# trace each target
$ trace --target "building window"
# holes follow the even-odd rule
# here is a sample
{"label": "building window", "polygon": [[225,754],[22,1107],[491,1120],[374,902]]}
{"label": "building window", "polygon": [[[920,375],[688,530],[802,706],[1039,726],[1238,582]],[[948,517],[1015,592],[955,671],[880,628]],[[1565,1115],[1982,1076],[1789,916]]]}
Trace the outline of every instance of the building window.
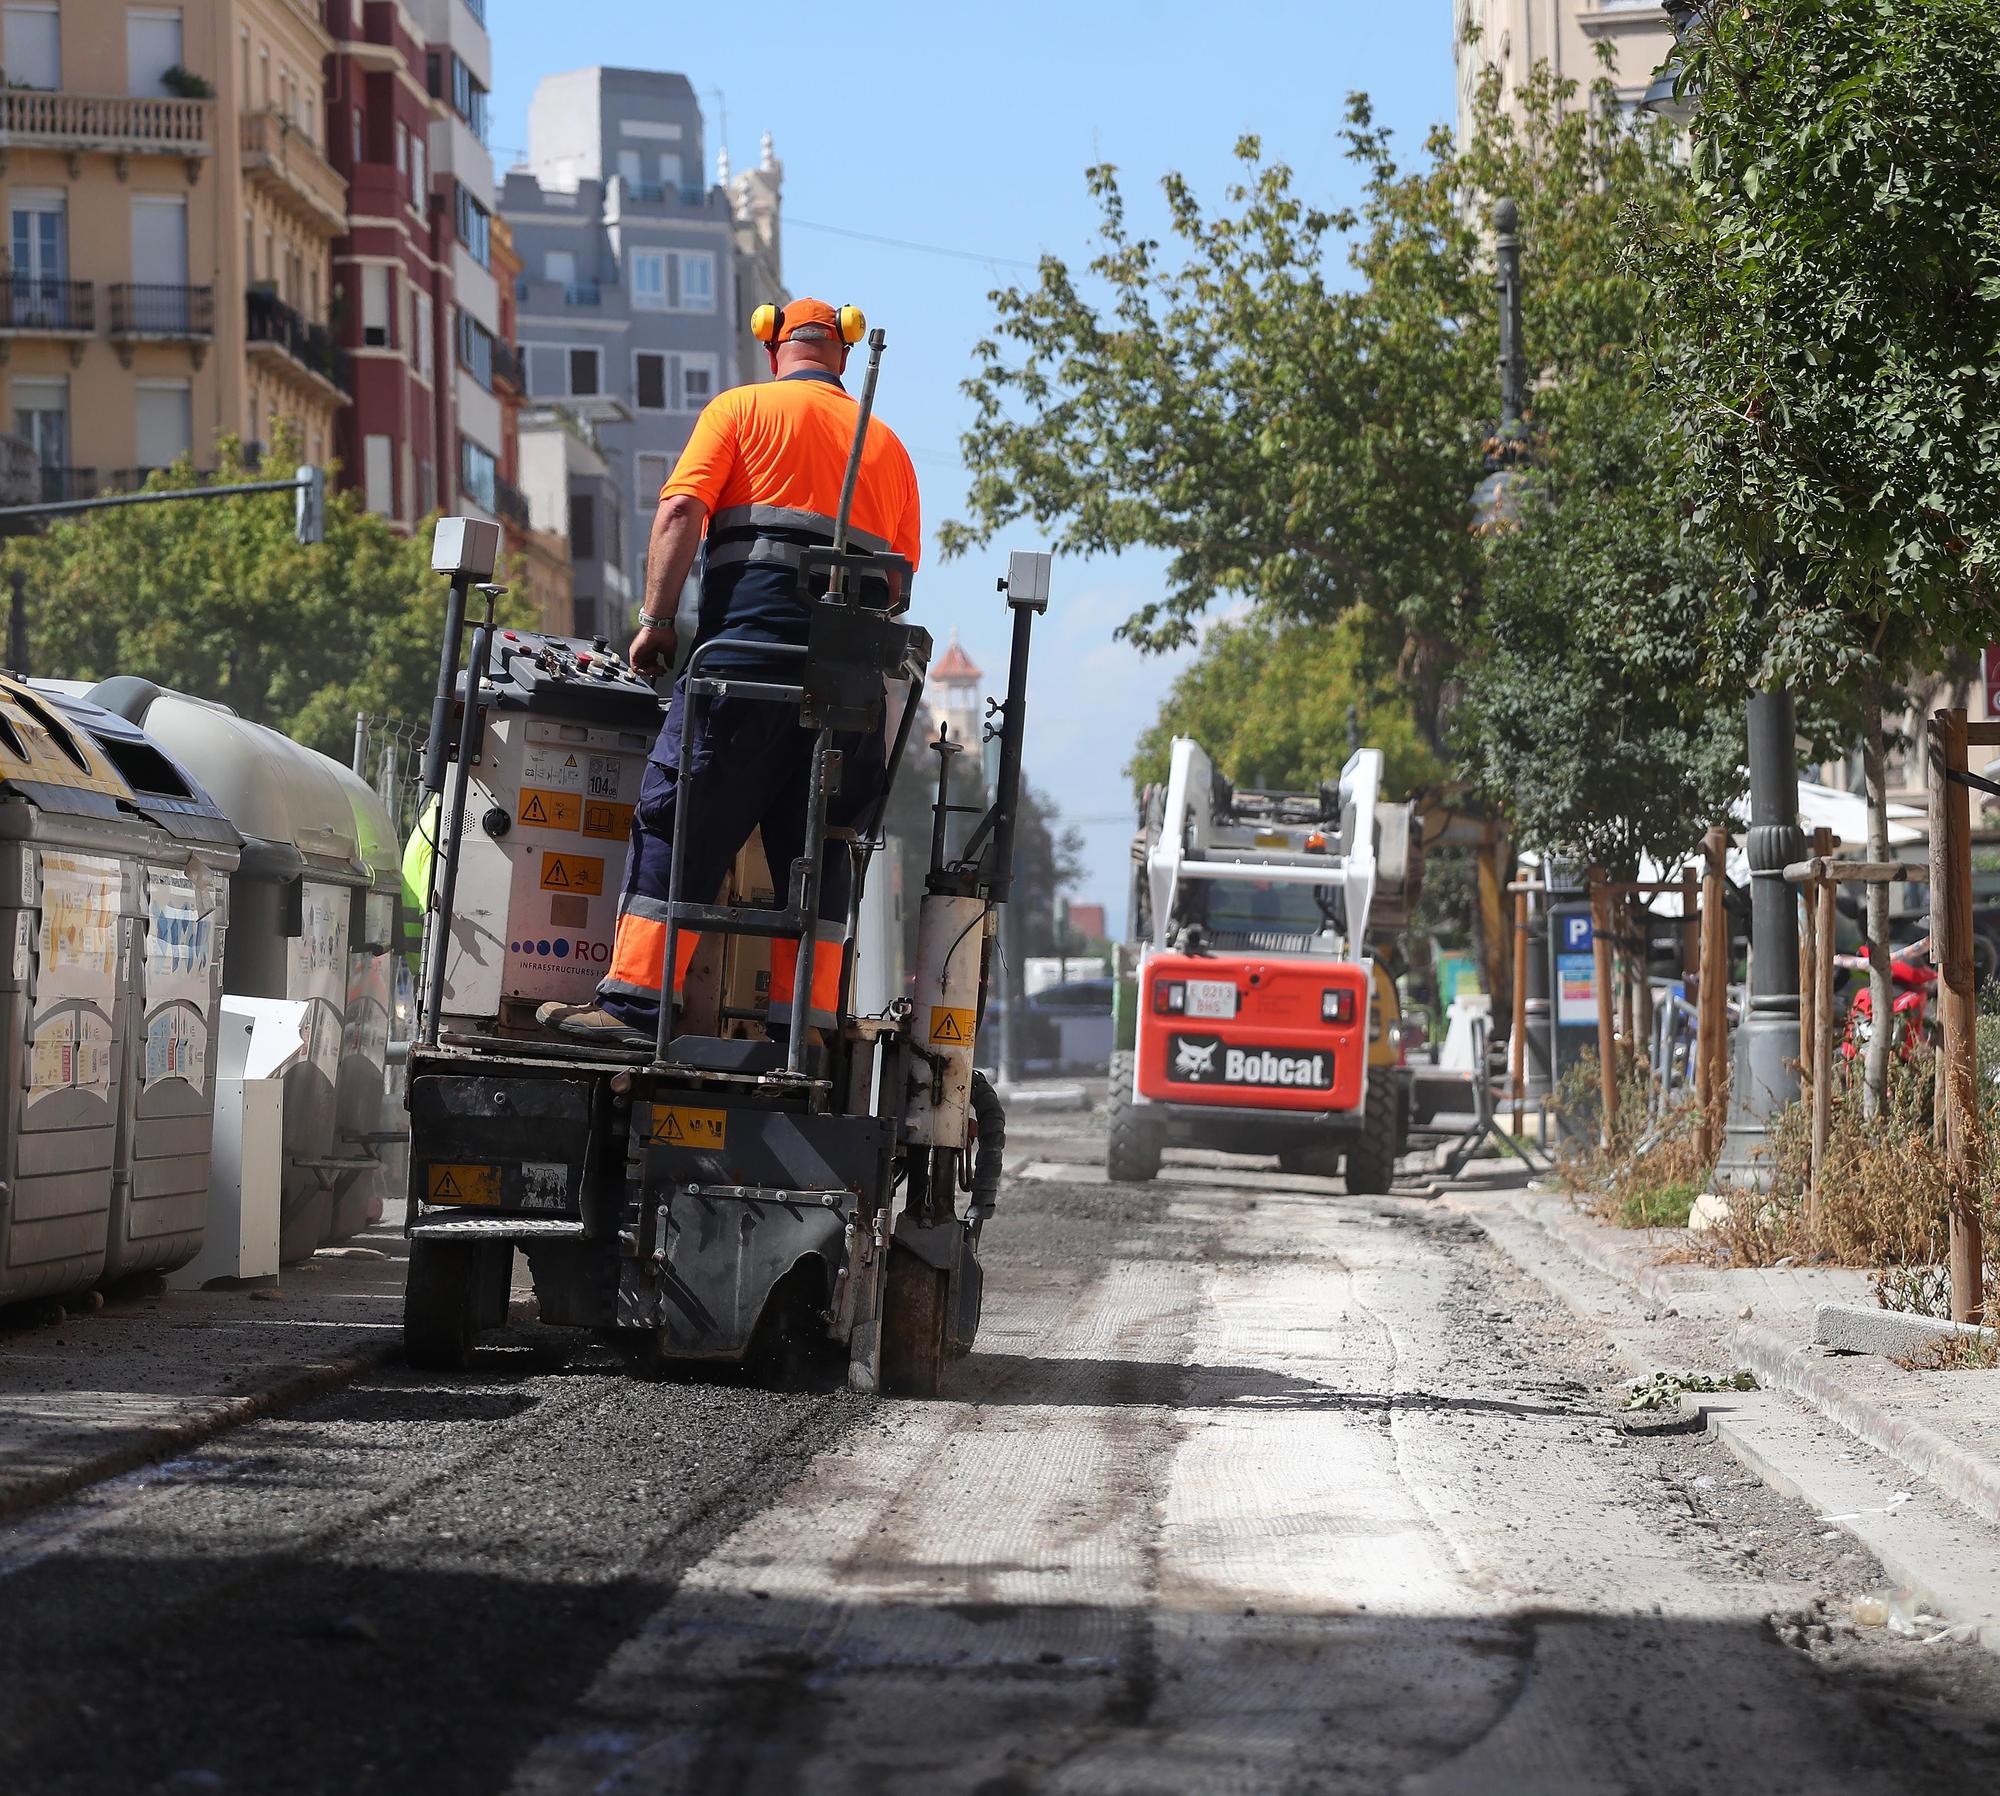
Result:
{"label": "building window", "polygon": [[487,137],[487,91],[462,59],[449,50],[433,50],[427,56],[427,85],[432,96],[447,102],[483,145]]}
{"label": "building window", "polygon": [[407,126],[399,121],[396,126],[395,151],[395,165],[399,175],[408,174],[408,152],[410,136]]}
{"label": "building window", "polygon": [[428,384],[434,380],[435,370],[433,337],[434,311],[432,296],[422,289],[412,288],[413,364],[418,377]]}
{"label": "building window", "polygon": [[15,434],[30,444],[42,476],[42,496],[49,500],[85,496],[64,491],[63,475],[69,464],[68,382],[60,378],[16,378],[11,383]]}
{"label": "building window", "polygon": [[495,339],[478,320],[461,308],[457,311],[457,354],[459,365],[469,373],[481,387],[490,391],[493,383],[493,354]]}
{"label": "building window", "polygon": [[56,91],[61,85],[60,34],[58,6],[51,4],[7,4],[4,15],[4,65],[9,86]]}
{"label": "building window", "polygon": [[595,346],[523,345],[526,360],[529,396],[538,399],[600,396],[603,392],[601,350]]}
{"label": "building window", "polygon": [[593,346],[569,348],[568,355],[569,392],[574,397],[596,397],[602,392],[601,371],[601,351]]}
{"label": "building window", "polygon": [[635,493],[639,514],[648,516],[659,501],[663,489],[671,473],[672,465],[670,457],[654,453],[640,453],[636,459],[636,478]]}
{"label": "building window", "polygon": [[547,281],[561,284],[567,287],[575,283],[576,260],[574,251],[562,250],[550,250],[543,254],[543,278]]}
{"label": "building window", "polygon": [[387,518],[395,515],[393,483],[394,450],[392,438],[387,435],[370,435],[364,438],[364,489],[366,509],[370,512]]}
{"label": "building window", "polygon": [[679,278],[678,310],[712,314],[715,309],[714,256],[706,252],[682,252],[676,256]]}
{"label": "building window", "polygon": [[136,383],[135,404],[138,467],[146,468],[165,467],[192,450],[191,385],[186,381],[143,381]]}
{"label": "building window", "polygon": [[35,318],[49,315],[49,309],[66,304],[66,194],[60,189],[37,192],[16,190],[11,211],[11,268],[17,309],[23,302],[35,309]]}
{"label": "building window", "polygon": [[135,7],[128,9],[126,23],[128,93],[134,96],[158,96],[168,94],[163,78],[167,70],[183,65],[181,12],[177,9]]}
{"label": "building window", "polygon": [[681,357],[681,410],[698,411],[714,396],[716,376],[715,357],[688,355]]}
{"label": "building window", "polygon": [[638,409],[660,411],[668,410],[667,357],[662,353],[641,351],[635,354],[635,401]]}
{"label": "building window", "polygon": [[413,135],[411,141],[411,163],[409,201],[412,207],[420,213],[424,210],[428,184],[426,144],[420,135]]}
{"label": "building window", "polygon": [[634,310],[664,311],[668,309],[668,254],[659,250],[633,250],[628,259],[628,279],[631,304]]}
{"label": "building window", "polygon": [[383,264],[364,264],[361,269],[362,307],[362,342],[367,347],[386,347],[390,345],[391,289],[390,270]]}
{"label": "building window", "polygon": [[491,452],[468,437],[460,436],[460,483],[465,496],[482,510],[494,512],[497,506],[497,462]]}
{"label": "building window", "polygon": [[678,152],[661,152],[658,157],[658,177],[661,188],[668,193],[678,192],[682,182],[682,158]]}
{"label": "building window", "polygon": [[595,499],[589,494],[572,493],[569,502],[569,535],[573,562],[594,560],[597,556]]}
{"label": "building window", "polygon": [[460,183],[455,189],[455,203],[457,235],[473,258],[480,266],[490,268],[490,216],[487,209]]}
{"label": "building window", "polygon": [[352,115],[351,145],[351,163],[357,167],[365,161],[364,146],[364,115],[362,109],[357,105]]}

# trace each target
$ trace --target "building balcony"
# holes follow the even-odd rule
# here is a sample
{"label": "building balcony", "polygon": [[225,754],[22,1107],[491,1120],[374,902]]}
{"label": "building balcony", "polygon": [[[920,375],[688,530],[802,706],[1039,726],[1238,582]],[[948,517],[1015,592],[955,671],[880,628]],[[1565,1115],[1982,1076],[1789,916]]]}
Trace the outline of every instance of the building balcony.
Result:
{"label": "building balcony", "polygon": [[246,292],[246,335],[248,355],[282,377],[311,389],[321,400],[338,406],[352,393],[348,353],[337,345],[325,326],[312,324],[268,289],[252,288]]}
{"label": "building balcony", "polygon": [[600,307],[603,302],[602,286],[596,282],[577,282],[564,285],[564,304],[573,307]]}
{"label": "building balcony", "polygon": [[197,368],[214,336],[214,290],[212,286],[123,283],[110,286],[109,336],[129,367],[133,345],[140,343],[186,344],[192,347]]}
{"label": "building balcony", "polygon": [[79,468],[40,466],[37,471],[38,485],[38,499],[40,503],[58,503],[97,497],[100,490],[97,470],[93,468]]}
{"label": "building balcony", "polygon": [[495,480],[495,512],[502,521],[514,529],[523,532],[532,531],[533,525],[529,502],[521,489],[502,475]]}
{"label": "building balcony", "polygon": [[504,387],[517,394],[526,394],[525,360],[517,349],[495,338],[492,348],[492,378],[495,388]]}
{"label": "building balcony", "polygon": [[266,193],[276,205],[326,238],[342,234],[346,228],[348,192],[347,183],[305,133],[275,110],[245,113],[240,120],[240,145],[244,175],[249,184]]}
{"label": "building balcony", "polygon": [[86,282],[0,275],[0,356],[11,339],[32,338],[67,340],[71,345],[72,360],[80,361],[83,343],[95,334],[95,284]]}
{"label": "building balcony", "polygon": [[213,154],[213,100],[160,97],[103,96],[29,89],[0,89],[0,173],[8,153],[14,150],[49,150],[68,154],[72,179],[80,176],[83,155],[106,154],[116,158],[119,179],[126,179],[132,157],[175,156],[185,160],[190,184],[197,178],[201,163]]}

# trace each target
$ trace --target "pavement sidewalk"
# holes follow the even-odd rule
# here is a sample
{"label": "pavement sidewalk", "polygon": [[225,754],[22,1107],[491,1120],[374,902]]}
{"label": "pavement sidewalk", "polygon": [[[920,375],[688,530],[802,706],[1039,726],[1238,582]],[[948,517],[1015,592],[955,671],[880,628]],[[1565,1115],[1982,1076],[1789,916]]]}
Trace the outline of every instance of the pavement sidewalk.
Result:
{"label": "pavement sidewalk", "polygon": [[278,1286],[244,1290],[171,1290],[71,1312],[60,1322],[36,1322],[18,1311],[0,1331],[0,1516],[18,1513],[186,1448],[228,1426],[337,1387],[399,1350],[405,1247],[397,1204],[389,1221],[284,1270]]}
{"label": "pavement sidewalk", "polygon": [[1512,1209],[1570,1255],[1627,1287],[1658,1313],[1714,1327],[1718,1344],[1765,1389],[1785,1392],[1987,1522],[2000,1524],[2000,1371],[1912,1372],[1885,1357],[1843,1352],[1814,1344],[1814,1310],[1821,1301],[1873,1304],[1869,1273],[1854,1270],[1791,1267],[1723,1268],[1669,1258],[1699,1238],[1680,1230],[1622,1230],[1597,1221],[1562,1196],[1530,1188],[1510,1195]]}

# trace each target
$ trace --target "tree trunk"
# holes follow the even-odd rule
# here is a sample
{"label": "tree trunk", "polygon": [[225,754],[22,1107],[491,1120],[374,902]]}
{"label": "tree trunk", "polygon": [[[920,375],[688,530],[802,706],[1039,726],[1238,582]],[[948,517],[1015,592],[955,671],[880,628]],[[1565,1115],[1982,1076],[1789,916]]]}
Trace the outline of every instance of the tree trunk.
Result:
{"label": "tree trunk", "polygon": [[[1864,1061],[1863,1115],[1872,1121],[1884,1108],[1889,1062],[1894,1039],[1894,998],[1888,947],[1890,894],[1886,884],[1872,883],[1865,887],[1867,951],[1870,965],[1871,1028]],[[1879,664],[1864,677],[1863,767],[1868,819],[1867,859],[1880,862],[1889,859],[1883,706],[1884,688]]]}

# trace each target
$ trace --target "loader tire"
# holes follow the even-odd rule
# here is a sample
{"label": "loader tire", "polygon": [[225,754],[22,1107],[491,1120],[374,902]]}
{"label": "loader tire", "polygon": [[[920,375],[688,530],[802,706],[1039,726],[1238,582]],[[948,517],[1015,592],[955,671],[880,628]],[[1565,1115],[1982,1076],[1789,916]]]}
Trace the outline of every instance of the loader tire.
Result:
{"label": "loader tire", "polygon": [[1162,1144],[1159,1128],[1133,1100],[1134,1063],[1132,1054],[1120,1052],[1112,1055],[1109,1069],[1108,1118],[1106,1158],[1107,1175],[1113,1182],[1146,1182],[1156,1177],[1161,1164]]}
{"label": "loader tire", "polygon": [[478,1333],[481,1260],[478,1243],[418,1239],[411,1240],[406,1279],[403,1325],[406,1361],[415,1369],[433,1371],[462,1371],[469,1363]]}
{"label": "loader tire", "polygon": [[1364,1106],[1362,1131],[1347,1148],[1345,1163],[1345,1189],[1352,1195],[1382,1195],[1390,1192],[1396,1168],[1399,1128],[1399,1103],[1396,1079],[1385,1069],[1370,1069]]}
{"label": "loader tire", "polygon": [[919,1398],[938,1396],[947,1354],[949,1275],[897,1242],[891,1244],[888,1262],[879,1359],[880,1386],[884,1395]]}

